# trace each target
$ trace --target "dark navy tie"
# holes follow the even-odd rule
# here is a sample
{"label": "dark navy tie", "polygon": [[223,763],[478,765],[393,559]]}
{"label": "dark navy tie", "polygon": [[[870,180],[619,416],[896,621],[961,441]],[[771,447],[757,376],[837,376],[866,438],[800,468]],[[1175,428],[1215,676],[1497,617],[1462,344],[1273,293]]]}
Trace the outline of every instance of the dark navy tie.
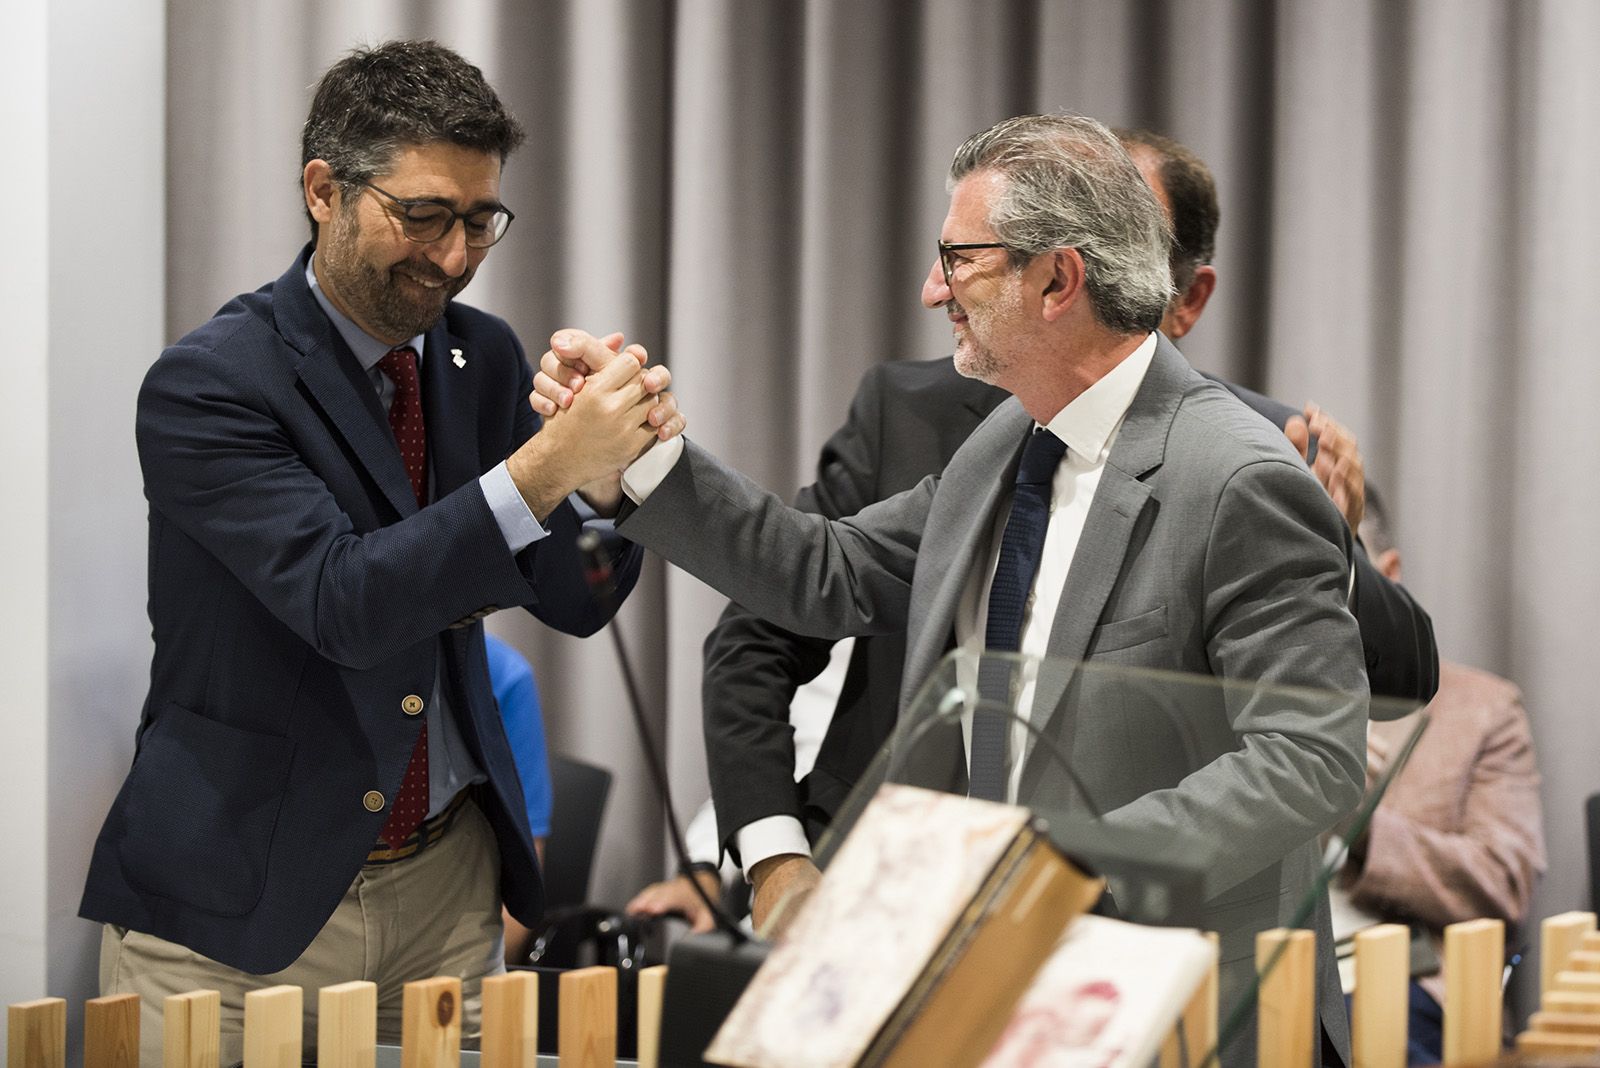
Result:
{"label": "dark navy tie", "polygon": [[[989,595],[985,639],[986,650],[998,653],[1018,653],[1028,600],[1040,564],[1049,518],[1053,479],[1067,446],[1049,430],[1037,429],[1028,438],[1017,472],[1015,490]],[[1017,673],[1008,659],[986,657],[980,664],[978,687],[981,702],[973,715],[969,769],[969,796],[991,800],[1006,799],[1007,753],[1011,722],[1004,713],[1012,709]]]}

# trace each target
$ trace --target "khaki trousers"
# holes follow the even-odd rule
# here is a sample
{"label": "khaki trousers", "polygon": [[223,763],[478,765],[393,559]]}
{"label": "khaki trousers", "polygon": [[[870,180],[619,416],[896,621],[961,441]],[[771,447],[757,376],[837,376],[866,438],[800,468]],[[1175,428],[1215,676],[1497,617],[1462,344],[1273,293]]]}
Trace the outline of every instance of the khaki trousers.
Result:
{"label": "khaki trousers", "polygon": [[314,1060],[319,988],[352,980],[368,980],[378,984],[377,1041],[394,1044],[400,1041],[403,983],[445,974],[462,978],[464,1044],[477,1046],[483,977],[504,972],[499,877],[499,855],[492,831],[474,802],[468,802],[445,837],[410,858],[389,864],[365,866],[315,940],[291,966],[271,975],[256,976],[229,968],[178,945],[139,932],[107,926],[103,933],[100,963],[101,995],[135,992],[141,996],[140,1041],[143,1068],[162,1066],[164,998],[194,990],[213,989],[221,992],[221,1064],[238,1064],[243,1058],[243,1005],[246,992],[280,984],[302,986],[304,993],[304,1058]]}

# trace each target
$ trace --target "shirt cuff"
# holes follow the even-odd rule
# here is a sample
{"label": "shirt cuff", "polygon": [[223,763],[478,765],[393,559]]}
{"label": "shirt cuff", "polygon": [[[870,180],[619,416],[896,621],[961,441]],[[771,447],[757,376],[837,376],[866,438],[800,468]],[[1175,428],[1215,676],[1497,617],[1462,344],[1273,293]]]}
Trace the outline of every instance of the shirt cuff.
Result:
{"label": "shirt cuff", "polygon": [[741,860],[748,881],[748,874],[760,861],[783,854],[797,854],[810,857],[811,850],[800,821],[793,816],[777,815],[754,820],[735,833]]}
{"label": "shirt cuff", "polygon": [[479,484],[509,550],[514,554],[520,552],[531,544],[546,537],[548,532],[534,517],[511,478],[506,463],[502,462],[480,477]]}
{"label": "shirt cuff", "polygon": [[635,505],[641,505],[659,485],[681,456],[683,447],[682,438],[681,434],[665,442],[657,442],[622,472],[622,487],[624,492]]}

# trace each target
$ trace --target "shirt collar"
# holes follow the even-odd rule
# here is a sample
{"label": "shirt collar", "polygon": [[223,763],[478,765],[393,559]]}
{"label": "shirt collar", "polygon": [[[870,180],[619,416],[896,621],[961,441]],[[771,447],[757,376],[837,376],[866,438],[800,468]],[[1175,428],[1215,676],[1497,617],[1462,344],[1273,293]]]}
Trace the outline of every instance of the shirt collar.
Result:
{"label": "shirt collar", "polygon": [[1047,425],[1048,429],[1067,444],[1068,448],[1079,457],[1094,462],[1102,461],[1111,440],[1139,390],[1156,350],[1157,336],[1153,331],[1134,351],[1054,416]]}
{"label": "shirt collar", "polygon": [[[351,350],[364,370],[370,372],[391,349],[404,346],[392,346],[369,335],[352,320],[337,309],[321,289],[313,268],[315,254],[308,258],[305,276],[313,296]],[[419,334],[403,344],[413,348],[417,352],[419,368],[423,357],[425,334]]]}

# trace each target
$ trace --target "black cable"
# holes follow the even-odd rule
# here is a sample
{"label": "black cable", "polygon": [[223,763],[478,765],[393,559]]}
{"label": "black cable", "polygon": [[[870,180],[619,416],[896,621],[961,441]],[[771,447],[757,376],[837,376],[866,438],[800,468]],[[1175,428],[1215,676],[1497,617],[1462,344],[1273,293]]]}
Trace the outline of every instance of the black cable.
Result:
{"label": "black cable", "polygon": [[[630,713],[665,812],[669,837],[681,872],[689,873],[692,866],[675,809],[665,768],[658,747],[645,719],[639,689],[615,618],[616,592],[612,568],[599,533],[587,529],[577,538],[577,546],[585,560],[585,581],[604,607],[612,614],[609,628],[628,694]],[[711,913],[718,926],[729,933],[738,944],[748,941],[749,937],[730,914],[708,894],[699,879],[688,873],[686,878]]]}

